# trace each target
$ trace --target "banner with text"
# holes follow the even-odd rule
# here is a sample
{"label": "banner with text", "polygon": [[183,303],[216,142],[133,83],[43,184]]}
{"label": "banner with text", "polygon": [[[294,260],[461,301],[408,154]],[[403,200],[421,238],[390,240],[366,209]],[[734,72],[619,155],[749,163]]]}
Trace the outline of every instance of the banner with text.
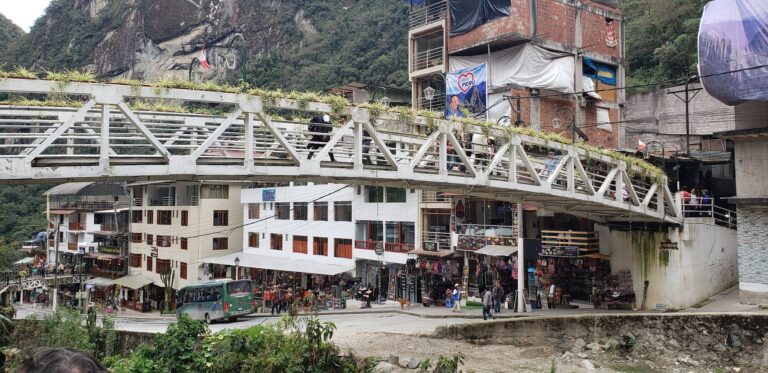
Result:
{"label": "banner with text", "polygon": [[452,116],[461,117],[465,116],[461,109],[467,109],[470,113],[477,114],[485,113],[487,106],[487,64],[483,63],[479,65],[458,70],[447,74],[446,79],[446,109],[445,114],[447,118]]}

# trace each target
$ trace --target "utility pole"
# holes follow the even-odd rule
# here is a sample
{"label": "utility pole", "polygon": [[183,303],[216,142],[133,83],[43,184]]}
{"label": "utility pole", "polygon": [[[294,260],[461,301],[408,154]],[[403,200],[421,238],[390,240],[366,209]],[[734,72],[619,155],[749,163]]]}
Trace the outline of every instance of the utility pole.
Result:
{"label": "utility pole", "polygon": [[[686,136],[686,155],[690,155],[690,121],[689,104],[695,97],[702,88],[689,88],[689,84],[694,80],[698,78],[697,76],[690,76],[686,81],[684,90],[680,91],[672,91],[667,94],[674,94],[678,99],[682,100],[685,104],[685,114]],[[684,93],[684,97],[682,97],[678,94]],[[693,94],[689,96],[689,92],[693,92]]]}
{"label": "utility pole", "polygon": [[57,309],[58,297],[58,276],[59,254],[59,235],[61,224],[57,223],[56,229],[54,231],[55,236],[54,237],[55,254],[54,275],[53,305],[53,309],[54,313]]}

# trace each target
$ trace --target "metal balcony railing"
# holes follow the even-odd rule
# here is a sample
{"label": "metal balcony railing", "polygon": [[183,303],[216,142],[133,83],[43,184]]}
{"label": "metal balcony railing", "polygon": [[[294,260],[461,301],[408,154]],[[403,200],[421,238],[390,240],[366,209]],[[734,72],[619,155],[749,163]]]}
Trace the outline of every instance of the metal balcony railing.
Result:
{"label": "metal balcony railing", "polygon": [[429,251],[434,251],[451,250],[451,234],[446,232],[422,232],[422,249]]}
{"label": "metal balcony railing", "polygon": [[89,201],[66,201],[62,202],[51,202],[51,209],[63,209],[86,210],[106,210],[114,208],[114,202],[100,201],[93,202]]}
{"label": "metal balcony railing", "polygon": [[443,192],[429,191],[422,191],[421,200],[422,203],[450,203],[452,198],[445,196]]}
{"label": "metal balcony railing", "polygon": [[139,207],[143,206],[143,199],[141,198],[133,198],[133,206]]}
{"label": "metal balcony railing", "polygon": [[411,68],[411,72],[415,72],[421,70],[437,66],[440,66],[444,64],[444,48],[442,47],[435,48],[418,52],[414,54]]}
{"label": "metal balcony railing", "polygon": [[384,246],[384,251],[387,252],[402,253],[406,253],[414,250],[415,246],[414,244],[402,243],[385,243],[380,241],[355,240],[355,249],[371,250],[375,250],[377,246],[382,245]]}
{"label": "metal balcony railing", "polygon": [[437,92],[432,100],[428,100],[424,97],[418,98],[417,103],[417,109],[422,110],[428,110],[436,112],[443,112],[445,108],[445,95],[441,92]]}
{"label": "metal balcony railing", "polygon": [[409,15],[409,29],[413,29],[430,23],[444,19],[447,17],[447,1],[441,1],[412,11]]}
{"label": "metal balcony railing", "polygon": [[718,206],[713,203],[704,204],[702,203],[696,204],[684,203],[682,206],[682,210],[684,218],[710,218],[717,225],[723,226],[732,229],[737,229],[737,213],[735,211]]}
{"label": "metal balcony railing", "polygon": [[175,206],[175,198],[173,197],[162,197],[159,199],[150,199],[150,206]]}

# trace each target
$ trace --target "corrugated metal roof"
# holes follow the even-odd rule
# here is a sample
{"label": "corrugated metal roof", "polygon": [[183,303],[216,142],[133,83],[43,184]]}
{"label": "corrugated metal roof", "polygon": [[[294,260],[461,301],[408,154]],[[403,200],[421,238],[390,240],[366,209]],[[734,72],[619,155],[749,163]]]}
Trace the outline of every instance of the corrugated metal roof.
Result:
{"label": "corrugated metal roof", "polygon": [[110,195],[115,196],[124,194],[124,186],[120,183],[106,183],[84,182],[74,182],[72,183],[67,183],[55,186],[44,193],[43,195],[50,196],[73,195],[84,196],[82,195],[99,196]]}
{"label": "corrugated metal roof", "polygon": [[74,182],[72,183],[67,183],[58,185],[46,191],[43,195],[76,195],[82,190],[94,182]]}

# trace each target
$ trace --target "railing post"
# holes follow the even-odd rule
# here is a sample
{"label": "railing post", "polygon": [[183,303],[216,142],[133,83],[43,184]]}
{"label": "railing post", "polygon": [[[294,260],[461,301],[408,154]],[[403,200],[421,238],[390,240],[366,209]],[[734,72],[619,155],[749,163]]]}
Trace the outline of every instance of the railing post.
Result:
{"label": "railing post", "polygon": [[254,129],[253,112],[246,112],[245,141],[245,155],[244,160],[246,169],[250,172],[253,168],[254,162]]}
{"label": "railing post", "polygon": [[110,120],[109,113],[110,105],[106,104],[102,104],[102,115],[100,148],[100,155],[99,164],[103,174],[109,166],[109,152]]}

